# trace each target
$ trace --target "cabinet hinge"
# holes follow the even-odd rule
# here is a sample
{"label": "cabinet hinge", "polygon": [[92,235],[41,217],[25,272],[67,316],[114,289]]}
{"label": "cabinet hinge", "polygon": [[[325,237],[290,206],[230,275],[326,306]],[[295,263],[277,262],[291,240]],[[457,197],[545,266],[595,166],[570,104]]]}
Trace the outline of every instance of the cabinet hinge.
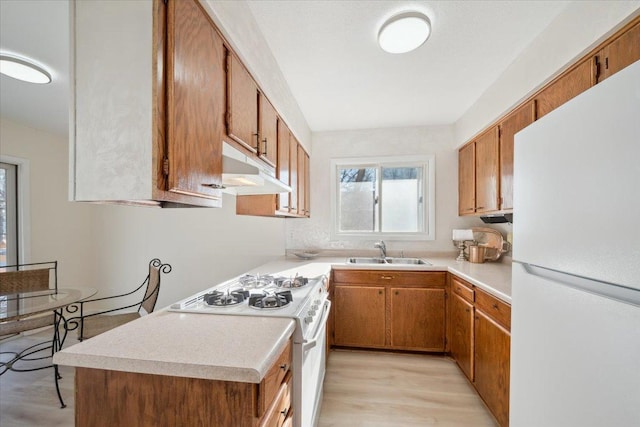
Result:
{"label": "cabinet hinge", "polygon": [[168,176],[169,174],[169,160],[168,158],[164,158],[163,160],[163,164],[162,168],[163,170],[163,174]]}

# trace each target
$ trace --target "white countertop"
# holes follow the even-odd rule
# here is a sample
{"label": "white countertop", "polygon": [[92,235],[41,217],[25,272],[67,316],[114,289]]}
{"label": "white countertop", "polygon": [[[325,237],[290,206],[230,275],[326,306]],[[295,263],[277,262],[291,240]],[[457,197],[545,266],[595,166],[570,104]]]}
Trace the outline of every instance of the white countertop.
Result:
{"label": "white countertop", "polygon": [[253,383],[260,382],[283,349],[294,330],[296,324],[291,319],[272,317],[222,316],[205,314],[179,313],[161,310],[62,350],[54,355],[53,362],[57,364],[108,370]]}
{"label": "white countertop", "polygon": [[[296,324],[291,319],[272,317],[233,316],[169,312],[163,309],[56,353],[53,360],[55,364],[119,371],[231,381],[259,383],[284,347],[294,330]],[[448,271],[470,282],[506,302],[511,303],[511,262],[474,264],[467,262],[457,262],[451,257],[423,257],[433,265],[346,264],[346,257],[320,257],[313,260],[303,260],[293,257],[284,257],[251,270],[247,273],[295,275],[314,277],[329,273],[331,269],[374,269],[424,271]]]}

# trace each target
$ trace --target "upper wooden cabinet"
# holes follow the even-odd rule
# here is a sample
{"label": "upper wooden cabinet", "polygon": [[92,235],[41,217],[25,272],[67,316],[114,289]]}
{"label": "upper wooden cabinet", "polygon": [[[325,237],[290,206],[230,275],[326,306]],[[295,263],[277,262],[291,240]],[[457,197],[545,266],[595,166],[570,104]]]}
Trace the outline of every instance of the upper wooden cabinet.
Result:
{"label": "upper wooden cabinet", "polygon": [[221,112],[224,108],[224,94],[225,90],[224,71],[225,52],[222,39],[209,21],[209,17],[195,1],[173,1],[168,3],[167,18],[168,45],[167,54],[167,135],[168,191],[217,199],[220,197],[222,161],[221,150],[221,130],[224,126]]}
{"label": "upper wooden cabinet", "polygon": [[499,163],[499,146],[498,127],[496,126],[478,137],[475,142],[476,170],[476,213],[481,213],[494,211],[498,209]]}
{"label": "upper wooden cabinet", "polygon": [[308,192],[309,186],[309,173],[308,169],[309,163],[309,157],[300,144],[298,146],[298,180],[297,187],[298,197],[297,195],[298,203],[298,207],[297,211],[299,216],[309,216],[308,208],[309,204],[309,196]]}
{"label": "upper wooden cabinet", "polygon": [[289,195],[289,211],[293,214],[298,214],[298,179],[299,181],[298,172],[298,149],[299,143],[292,134],[289,144],[289,184],[293,190]]}
{"label": "upper wooden cabinet", "polygon": [[[640,17],[636,17],[633,21],[576,63],[517,107],[488,128],[478,137],[465,144],[458,152],[459,160],[458,182],[459,188],[459,215],[483,214],[498,211],[508,211],[513,209],[513,167],[514,135],[522,129],[613,74],[640,59]],[[499,129],[499,139],[495,135],[495,129]],[[495,147],[496,141],[499,141],[497,153]],[[497,165],[493,159],[499,159]]]}
{"label": "upper wooden cabinet", "polygon": [[227,99],[226,118],[227,134],[252,154],[258,154],[258,105],[259,93],[257,85],[245,67],[233,53],[228,50],[227,55]]}
{"label": "upper wooden cabinet", "polygon": [[222,41],[208,15],[196,0],[162,2],[71,2],[72,14],[71,86],[73,91],[70,121],[73,129],[70,134],[71,168],[71,200],[94,201],[163,206],[164,202],[214,207],[221,206],[221,191],[216,188],[221,182],[221,140],[224,135],[224,73]]}
{"label": "upper wooden cabinet", "polygon": [[475,213],[475,143],[473,142],[466,145],[459,150],[459,163],[458,167],[459,187],[459,215],[466,215]]}
{"label": "upper wooden cabinet", "polygon": [[259,147],[259,157],[271,166],[276,167],[278,159],[278,119],[276,110],[263,94],[260,94],[259,99]]}
{"label": "upper wooden cabinet", "polygon": [[600,53],[600,73],[598,81],[602,81],[629,65],[640,59],[640,22],[637,22],[618,37],[606,44]]}
{"label": "upper wooden cabinet", "polygon": [[499,147],[500,169],[500,204],[499,209],[504,210],[508,210],[513,209],[513,173],[514,151],[514,134],[523,129],[535,120],[535,101],[530,101],[517,109],[507,116],[499,125]]}
{"label": "upper wooden cabinet", "polygon": [[[280,120],[277,125],[277,134],[278,158],[277,162],[276,175],[279,180],[288,186],[290,182],[290,167],[289,163],[290,149],[289,145],[292,138],[291,132],[284,122]],[[289,214],[290,201],[289,192],[277,194],[277,210],[282,213]]]}
{"label": "upper wooden cabinet", "polygon": [[567,72],[562,75],[539,93],[535,97],[537,111],[536,115],[538,119],[542,117],[566,102],[593,86],[596,82],[596,74],[597,66],[595,57],[589,57]]}

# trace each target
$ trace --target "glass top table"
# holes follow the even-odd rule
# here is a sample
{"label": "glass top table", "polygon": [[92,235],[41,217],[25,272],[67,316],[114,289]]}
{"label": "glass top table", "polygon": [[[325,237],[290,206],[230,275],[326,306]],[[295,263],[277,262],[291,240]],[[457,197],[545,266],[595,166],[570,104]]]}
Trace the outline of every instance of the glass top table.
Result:
{"label": "glass top table", "polygon": [[[56,294],[55,290],[10,294],[5,296],[6,304],[2,304],[0,311],[0,322],[10,321],[49,311],[55,311],[74,303],[76,303],[93,296],[97,293],[97,289],[93,288],[59,288]],[[14,304],[16,300],[19,304]]]}

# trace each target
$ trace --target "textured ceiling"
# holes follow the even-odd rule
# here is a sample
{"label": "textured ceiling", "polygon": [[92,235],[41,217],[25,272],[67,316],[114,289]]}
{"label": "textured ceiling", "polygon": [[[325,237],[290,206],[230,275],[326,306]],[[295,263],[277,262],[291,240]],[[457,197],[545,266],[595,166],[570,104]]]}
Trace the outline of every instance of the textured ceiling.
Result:
{"label": "textured ceiling", "polygon": [[45,85],[36,85],[19,81],[0,74],[0,116],[24,123],[33,127],[60,134],[68,134],[69,60],[68,2],[59,0],[0,0],[0,51],[34,59],[52,74],[52,83]]}
{"label": "textured ceiling", "polygon": [[[292,0],[288,1],[250,0],[248,4],[278,63],[312,131],[441,124],[454,123],[497,78],[510,63],[548,24],[568,3],[563,1],[335,1]],[[42,129],[62,134],[68,133],[68,71],[68,3],[64,0],[0,0],[0,49],[36,59],[53,73],[54,82],[48,85],[31,85],[0,75],[0,115]],[[384,53],[376,44],[377,30],[386,18],[409,8],[424,11],[430,18],[434,27],[431,38],[416,51],[401,56]]]}
{"label": "textured ceiling", "polygon": [[[471,106],[517,56],[551,21],[569,3],[560,1],[277,1],[249,1],[250,8],[277,60],[294,96],[313,131],[440,124],[452,124]],[[415,51],[402,55],[387,54],[377,46],[377,32],[386,18],[404,10],[417,10],[426,13],[432,21],[432,35],[426,43]]]}

